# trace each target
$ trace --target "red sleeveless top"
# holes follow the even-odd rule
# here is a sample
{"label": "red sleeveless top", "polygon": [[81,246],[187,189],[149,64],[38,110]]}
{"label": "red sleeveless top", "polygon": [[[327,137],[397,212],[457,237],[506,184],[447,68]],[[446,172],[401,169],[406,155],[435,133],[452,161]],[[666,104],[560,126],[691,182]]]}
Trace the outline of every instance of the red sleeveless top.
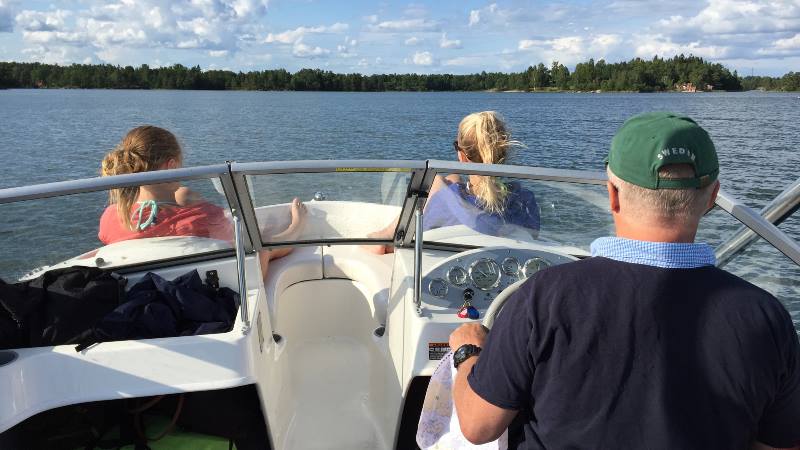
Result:
{"label": "red sleeveless top", "polygon": [[[233,228],[231,220],[226,216],[224,209],[208,202],[200,202],[189,206],[179,206],[171,204],[160,204],[154,221],[143,230],[131,230],[125,227],[119,217],[116,205],[109,205],[101,216],[99,227],[98,237],[105,245],[121,241],[134,239],[169,236],[192,236],[205,237],[229,241],[233,241]],[[132,221],[135,225],[138,217],[138,205],[134,205],[131,214]],[[149,215],[149,208],[145,208],[144,216]]]}

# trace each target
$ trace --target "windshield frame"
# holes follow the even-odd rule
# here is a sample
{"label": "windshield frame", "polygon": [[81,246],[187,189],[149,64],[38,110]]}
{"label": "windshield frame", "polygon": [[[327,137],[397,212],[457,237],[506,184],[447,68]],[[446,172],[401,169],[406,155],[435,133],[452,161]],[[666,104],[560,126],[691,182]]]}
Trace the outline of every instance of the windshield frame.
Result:
{"label": "windshield frame", "polygon": [[[220,180],[224,196],[233,215],[243,222],[246,238],[243,243],[243,250],[248,253],[267,247],[370,244],[384,243],[407,248],[414,246],[415,234],[415,210],[423,208],[436,175],[441,173],[470,174],[556,182],[602,185],[608,180],[605,172],[547,168],[510,165],[497,165],[435,160],[297,160],[297,161],[230,163],[103,177],[89,178],[0,189],[0,204],[4,204],[120,188],[130,186],[215,178]],[[412,173],[393,239],[319,239],[311,241],[292,241],[265,244],[261,242],[250,193],[247,186],[246,175],[351,172],[393,172]],[[796,264],[800,266],[800,245],[764,217],[721,189],[715,204],[747,228],[764,239]],[[430,241],[425,243],[423,235],[423,245],[456,247],[456,244]],[[219,257],[219,251],[208,253],[208,257]],[[153,260],[152,264],[162,264],[165,260]],[[185,256],[189,258],[198,258],[199,254]]]}
{"label": "windshield frame", "polygon": [[[298,160],[290,161],[231,163],[231,174],[235,189],[240,193],[239,198],[242,208],[243,222],[250,241],[254,243],[254,249],[306,246],[333,245],[391,244],[402,241],[408,234],[408,228],[413,225],[413,214],[414,208],[423,192],[427,192],[423,185],[426,178],[427,162],[419,160]],[[394,231],[393,238],[386,239],[376,238],[340,238],[271,242],[264,242],[261,236],[250,189],[247,180],[247,176],[317,173],[352,173],[355,172],[379,173],[384,172],[402,172],[412,174],[411,179],[406,191],[397,226]]]}
{"label": "windshield frame", "polygon": [[[227,206],[233,217],[241,210],[231,176],[229,164],[224,164],[152,171],[112,176],[87,178],[0,189],[0,205],[103,191],[133,186],[151,185],[161,183],[219,179]],[[209,260],[233,255],[236,251],[236,247],[233,243],[230,248],[214,250],[180,256],[176,256],[113,266],[113,271],[126,272],[133,270],[170,265],[180,262]],[[243,243],[244,249],[249,252],[253,247],[246,238]]]}

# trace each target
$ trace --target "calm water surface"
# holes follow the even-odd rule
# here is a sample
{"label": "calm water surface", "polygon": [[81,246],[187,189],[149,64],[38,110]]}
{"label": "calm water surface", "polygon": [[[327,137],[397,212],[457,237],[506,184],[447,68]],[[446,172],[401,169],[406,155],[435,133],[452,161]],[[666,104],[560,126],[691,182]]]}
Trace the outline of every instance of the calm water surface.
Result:
{"label": "calm water surface", "polygon": [[[174,131],[185,147],[185,165],[203,165],[227,160],[248,161],[303,159],[382,158],[393,159],[453,158],[451,143],[460,118],[473,111],[493,109],[504,115],[515,137],[528,147],[516,153],[514,163],[560,168],[601,170],[611,137],[626,118],[643,111],[668,110],[690,115],[710,132],[719,150],[722,188],[758,209],[800,175],[800,98],[795,94],[761,93],[669,94],[535,94],[513,93],[351,93],[52,90],[0,90],[0,156],[5,163],[0,188],[98,175],[100,158],[132,127],[151,123]],[[75,220],[54,201],[48,214],[36,216],[36,226],[46,226],[53,231],[47,243],[32,243],[16,237],[23,224],[7,215],[0,216],[0,251],[3,261],[35,260],[48,254],[48,247],[69,245],[77,235],[95,237],[99,206],[87,204],[85,213]],[[786,304],[800,323],[799,273],[786,258],[764,245],[757,245],[728,269],[771,289]],[[793,217],[780,227],[800,240],[800,219]],[[708,240],[718,240],[722,237],[707,232]],[[0,276],[7,277],[10,272],[1,270]]]}

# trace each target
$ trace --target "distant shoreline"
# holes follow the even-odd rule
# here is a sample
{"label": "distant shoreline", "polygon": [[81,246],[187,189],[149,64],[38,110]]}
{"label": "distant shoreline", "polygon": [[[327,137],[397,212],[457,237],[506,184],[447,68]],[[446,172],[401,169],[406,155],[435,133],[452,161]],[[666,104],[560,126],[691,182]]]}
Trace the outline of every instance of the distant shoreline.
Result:
{"label": "distant shoreline", "polygon": [[724,93],[758,92],[771,93],[796,93],[800,91],[790,91],[774,89],[760,89],[738,90],[731,91],[723,90],[689,92],[674,90],[652,91],[618,90],[614,91],[596,90],[559,90],[555,89],[541,90],[499,90],[495,89],[473,90],[440,90],[436,91],[402,90],[367,91],[334,91],[324,90],[252,89],[187,89],[165,88],[145,88],[127,87],[123,88],[91,87],[84,88],[78,87],[0,87],[0,91],[8,90],[51,91],[63,90],[68,91],[166,91],[207,92],[320,92],[343,93],[467,93],[514,94],[704,94],[709,95]]}
{"label": "distant shoreline", "polygon": [[610,63],[603,60],[577,63],[572,70],[554,60],[549,66],[542,63],[530,66],[522,72],[483,72],[470,74],[441,74],[396,73],[382,74],[336,73],[319,69],[302,69],[293,73],[283,69],[272,69],[237,72],[226,70],[204,70],[198,66],[188,67],[178,64],[172,66],[152,68],[145,64],[136,67],[105,64],[81,64],[63,65],[20,62],[0,62],[0,88],[60,88],[219,90],[282,91],[330,91],[375,92],[398,91],[433,92],[481,91],[502,92],[645,92],[744,91],[758,89],[781,91],[800,91],[800,72],[790,72],[781,77],[740,76],[720,64],[712,63],[695,56],[679,55],[668,59],[655,57],[651,60],[636,58],[629,61]]}

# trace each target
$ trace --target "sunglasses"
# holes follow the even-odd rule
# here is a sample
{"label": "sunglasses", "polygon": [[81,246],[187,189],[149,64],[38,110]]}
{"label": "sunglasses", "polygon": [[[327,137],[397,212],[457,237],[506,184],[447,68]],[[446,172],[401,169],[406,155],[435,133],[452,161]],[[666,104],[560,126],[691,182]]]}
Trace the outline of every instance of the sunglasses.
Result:
{"label": "sunglasses", "polygon": [[453,143],[454,150],[457,152],[463,152],[463,149],[460,148],[457,140],[454,140]]}

